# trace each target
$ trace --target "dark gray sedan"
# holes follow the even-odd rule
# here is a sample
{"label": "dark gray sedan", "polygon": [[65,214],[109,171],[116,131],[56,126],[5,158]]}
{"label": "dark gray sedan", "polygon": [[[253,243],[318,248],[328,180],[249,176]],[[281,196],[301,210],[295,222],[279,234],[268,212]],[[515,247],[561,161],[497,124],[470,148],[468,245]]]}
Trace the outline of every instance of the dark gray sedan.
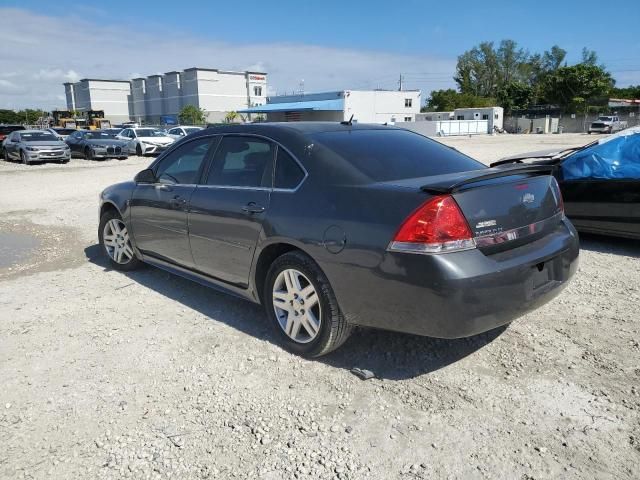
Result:
{"label": "dark gray sedan", "polygon": [[124,159],[128,158],[128,151],[126,147],[126,143],[115,138],[115,134],[111,132],[99,130],[78,130],[70,135],[65,141],[71,149],[72,155],[79,155],[88,160],[115,158]]}
{"label": "dark gray sedan", "polygon": [[340,346],[356,325],[448,338],[469,336],[503,325],[551,300],[563,289],[576,270],[579,250],[577,233],[565,217],[559,187],[546,166],[490,169],[457,151],[415,133],[387,126],[300,122],[223,126],[206,129],[172,146],[132,181],[114,185],[101,192],[99,240],[113,267],[129,271],[144,262],[263,305],[285,347],[306,356],[320,356]]}
{"label": "dark gray sedan", "polygon": [[25,164],[29,164],[37,162],[54,161],[65,163],[69,162],[70,158],[70,153],[69,148],[65,143],[48,131],[42,130],[20,130],[12,132],[3,143],[3,152],[5,161],[18,160]]}

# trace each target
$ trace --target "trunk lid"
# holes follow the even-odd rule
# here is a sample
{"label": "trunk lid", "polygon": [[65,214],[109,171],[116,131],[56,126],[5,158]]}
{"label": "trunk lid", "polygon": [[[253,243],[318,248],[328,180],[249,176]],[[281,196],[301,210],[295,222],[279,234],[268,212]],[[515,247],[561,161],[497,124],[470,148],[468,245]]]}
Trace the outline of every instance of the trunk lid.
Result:
{"label": "trunk lid", "polygon": [[507,168],[492,168],[431,177],[417,178],[387,182],[405,188],[417,188],[433,195],[452,195],[467,221],[478,247],[496,251],[515,246],[535,240],[556,227],[563,215],[562,199],[558,185],[554,177],[550,175],[553,167],[546,165],[517,165]]}

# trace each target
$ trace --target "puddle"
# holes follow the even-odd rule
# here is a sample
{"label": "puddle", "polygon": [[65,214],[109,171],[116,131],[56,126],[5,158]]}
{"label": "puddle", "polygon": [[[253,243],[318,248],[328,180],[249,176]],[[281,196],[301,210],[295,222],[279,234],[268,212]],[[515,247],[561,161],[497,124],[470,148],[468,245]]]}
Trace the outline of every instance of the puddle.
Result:
{"label": "puddle", "polygon": [[0,268],[7,268],[24,261],[28,259],[40,245],[40,240],[31,235],[21,233],[9,232],[4,232],[0,231]]}

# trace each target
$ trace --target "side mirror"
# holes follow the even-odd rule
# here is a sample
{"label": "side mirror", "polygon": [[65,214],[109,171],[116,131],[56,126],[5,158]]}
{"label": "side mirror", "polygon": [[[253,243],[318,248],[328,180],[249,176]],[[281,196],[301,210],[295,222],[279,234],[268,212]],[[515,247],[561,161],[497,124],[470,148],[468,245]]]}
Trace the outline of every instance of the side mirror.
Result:
{"label": "side mirror", "polygon": [[147,169],[140,171],[134,178],[135,183],[147,184],[151,184],[156,183],[156,178],[154,173],[152,169]]}

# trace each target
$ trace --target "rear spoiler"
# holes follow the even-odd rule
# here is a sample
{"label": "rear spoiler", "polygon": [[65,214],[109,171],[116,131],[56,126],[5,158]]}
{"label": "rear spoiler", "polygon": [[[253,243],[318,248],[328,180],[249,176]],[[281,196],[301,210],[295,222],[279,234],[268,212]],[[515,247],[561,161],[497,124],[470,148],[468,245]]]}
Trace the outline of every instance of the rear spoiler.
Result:
{"label": "rear spoiler", "polygon": [[538,175],[551,175],[555,167],[554,165],[516,165],[512,168],[491,168],[484,170],[477,171],[463,172],[448,180],[442,180],[427,184],[420,187],[422,191],[433,194],[443,194],[454,193],[458,191],[463,187],[473,183],[497,178],[515,175],[527,175],[531,176]]}

